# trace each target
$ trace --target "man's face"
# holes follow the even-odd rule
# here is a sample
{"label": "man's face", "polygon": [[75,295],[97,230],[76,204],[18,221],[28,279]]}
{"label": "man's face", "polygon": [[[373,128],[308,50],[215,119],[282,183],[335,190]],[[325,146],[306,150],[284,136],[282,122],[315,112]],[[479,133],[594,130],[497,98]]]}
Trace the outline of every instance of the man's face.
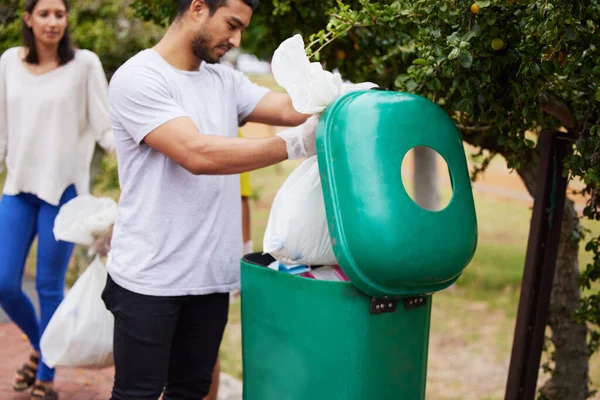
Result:
{"label": "man's face", "polygon": [[218,8],[214,14],[210,17],[208,7],[202,12],[206,15],[201,19],[201,27],[197,32],[192,42],[192,50],[196,56],[208,63],[217,63],[231,48],[240,46],[242,32],[249,25],[252,14],[252,8],[241,0],[227,0],[224,6]]}

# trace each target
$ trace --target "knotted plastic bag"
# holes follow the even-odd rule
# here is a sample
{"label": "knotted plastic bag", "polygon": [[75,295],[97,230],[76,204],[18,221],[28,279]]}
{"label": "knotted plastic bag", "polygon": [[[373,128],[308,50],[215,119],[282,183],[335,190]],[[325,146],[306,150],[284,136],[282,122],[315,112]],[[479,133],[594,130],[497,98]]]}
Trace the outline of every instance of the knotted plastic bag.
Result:
{"label": "knotted plastic bag", "polygon": [[305,53],[303,40],[300,35],[296,35],[281,43],[275,52],[272,61],[272,72],[277,83],[287,91],[291,98],[293,107],[299,112],[305,114],[314,114],[322,112],[330,103],[342,94],[343,81],[341,75],[337,73],[332,73],[323,69],[320,63],[316,62],[311,63]]}
{"label": "knotted plastic bag", "polygon": [[[337,263],[331,246],[317,160],[316,156],[306,160],[291,173],[275,197],[264,238],[263,249],[279,261],[286,264],[325,265]],[[287,91],[291,98],[295,110],[304,114],[319,114],[332,102],[342,95],[354,91],[370,89],[378,85],[368,82],[355,84],[344,82],[339,74],[324,70],[319,62],[310,63],[305,53],[303,40],[300,35],[296,35],[281,43],[274,55],[272,62],[272,71],[277,83]]]}
{"label": "knotted plastic bag", "polygon": [[115,223],[118,212],[118,207],[116,202],[109,198],[99,198],[89,195],[81,195],[68,202],[60,208],[59,212],[55,220],[54,229],[55,239],[88,246],[92,246],[95,236],[107,232],[111,226]]}
{"label": "knotted plastic bag", "polygon": [[290,174],[276,195],[271,210],[264,237],[263,251],[270,254],[279,261],[286,264],[323,265],[337,264],[330,240],[317,160],[315,155],[302,163]]}
{"label": "knotted plastic bag", "polygon": [[106,308],[101,296],[107,280],[107,271],[99,258],[95,258],[71,289],[52,317],[42,336],[40,344],[45,364],[50,367],[105,368],[113,365],[113,349],[114,317]]}

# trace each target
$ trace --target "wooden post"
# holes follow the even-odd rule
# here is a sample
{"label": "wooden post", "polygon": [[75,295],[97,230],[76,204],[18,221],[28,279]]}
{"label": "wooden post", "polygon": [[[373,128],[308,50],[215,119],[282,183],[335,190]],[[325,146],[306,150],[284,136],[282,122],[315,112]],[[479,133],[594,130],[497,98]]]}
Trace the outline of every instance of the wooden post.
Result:
{"label": "wooden post", "polygon": [[534,400],[548,316],[550,299],[554,275],[567,187],[567,178],[563,176],[563,162],[570,149],[570,142],[557,131],[543,131],[540,137],[540,162],[523,277],[506,392],[505,400]]}

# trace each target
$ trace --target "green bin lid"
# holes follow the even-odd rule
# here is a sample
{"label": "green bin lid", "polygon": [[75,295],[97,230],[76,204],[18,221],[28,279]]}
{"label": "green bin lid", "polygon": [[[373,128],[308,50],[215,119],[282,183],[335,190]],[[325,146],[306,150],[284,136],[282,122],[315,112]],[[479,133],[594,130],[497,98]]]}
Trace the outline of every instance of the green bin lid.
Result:
{"label": "green bin lid", "polygon": [[[434,292],[446,288],[456,280],[473,257],[477,242],[477,223],[469,174],[463,145],[456,127],[449,116],[437,105],[422,97],[405,93],[372,90],[351,93],[342,97],[330,105],[321,116],[317,131],[317,155],[331,241],[336,259],[354,285],[367,294],[376,297],[402,297]],[[409,150],[418,146],[427,146],[438,152],[448,164],[453,192],[449,205],[440,211],[432,212],[420,207],[412,200],[402,182],[401,167],[403,159]]]}

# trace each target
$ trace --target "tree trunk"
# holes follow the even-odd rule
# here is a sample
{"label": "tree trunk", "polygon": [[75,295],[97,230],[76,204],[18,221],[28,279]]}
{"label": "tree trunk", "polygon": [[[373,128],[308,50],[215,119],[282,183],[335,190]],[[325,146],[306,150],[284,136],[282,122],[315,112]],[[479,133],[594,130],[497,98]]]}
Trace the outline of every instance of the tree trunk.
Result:
{"label": "tree trunk", "polygon": [[[589,390],[589,354],[587,344],[587,328],[585,324],[579,324],[574,321],[573,314],[578,307],[580,297],[578,259],[579,242],[577,238],[579,229],[579,220],[572,201],[567,198],[562,223],[556,268],[551,295],[549,314],[549,325],[552,331],[552,341],[555,348],[554,359],[555,363],[552,376],[541,389],[544,398],[550,400],[586,400]],[[518,172],[531,195],[535,196],[536,182],[540,157],[536,155],[533,161],[523,163]]]}
{"label": "tree trunk", "polygon": [[440,207],[440,200],[436,160],[437,162],[437,153],[432,148],[421,146],[413,148],[414,163],[413,180],[415,200],[416,203],[425,209],[437,211]]}

